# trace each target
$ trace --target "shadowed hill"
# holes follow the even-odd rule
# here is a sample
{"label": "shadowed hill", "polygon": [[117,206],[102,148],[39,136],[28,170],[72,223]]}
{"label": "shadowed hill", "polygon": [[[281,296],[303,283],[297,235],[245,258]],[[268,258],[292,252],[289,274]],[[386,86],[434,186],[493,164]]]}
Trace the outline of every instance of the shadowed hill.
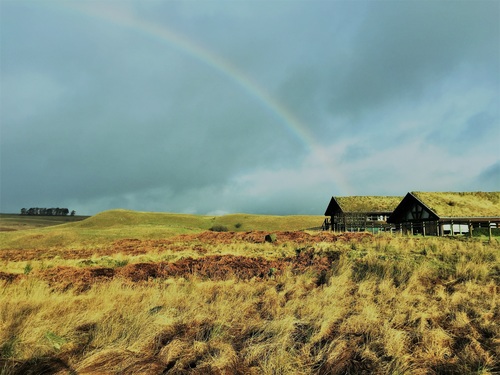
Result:
{"label": "shadowed hill", "polygon": [[0,231],[11,231],[31,229],[41,228],[51,226],[81,221],[89,217],[90,216],[83,216],[79,215],[75,216],[53,216],[31,215],[9,214],[0,214]]}

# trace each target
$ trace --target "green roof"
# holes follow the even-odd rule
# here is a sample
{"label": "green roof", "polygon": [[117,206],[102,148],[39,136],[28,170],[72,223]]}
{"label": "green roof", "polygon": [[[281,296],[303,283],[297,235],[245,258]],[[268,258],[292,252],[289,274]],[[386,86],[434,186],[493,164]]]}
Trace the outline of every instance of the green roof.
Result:
{"label": "green roof", "polygon": [[396,208],[403,198],[399,196],[346,196],[344,197],[335,197],[343,212],[392,212]]}
{"label": "green roof", "polygon": [[410,193],[418,199],[440,217],[500,217],[500,192],[415,192]]}

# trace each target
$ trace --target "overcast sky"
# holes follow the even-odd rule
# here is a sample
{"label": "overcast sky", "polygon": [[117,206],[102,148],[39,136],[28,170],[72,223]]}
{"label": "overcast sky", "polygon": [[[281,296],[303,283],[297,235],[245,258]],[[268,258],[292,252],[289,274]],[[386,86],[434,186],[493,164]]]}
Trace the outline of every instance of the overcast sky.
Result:
{"label": "overcast sky", "polygon": [[410,191],[500,191],[500,1],[297,1],[293,0],[125,1],[51,1],[1,0],[0,126],[1,168],[0,212],[18,212],[23,207],[66,207],[80,214],[92,214],[112,208],[205,214],[245,212],[271,214],[323,214],[332,195],[403,195]]}

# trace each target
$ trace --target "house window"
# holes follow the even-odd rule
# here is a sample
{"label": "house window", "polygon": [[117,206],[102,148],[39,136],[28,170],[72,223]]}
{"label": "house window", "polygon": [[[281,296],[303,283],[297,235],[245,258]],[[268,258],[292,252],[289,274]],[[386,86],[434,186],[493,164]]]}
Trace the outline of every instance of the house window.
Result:
{"label": "house window", "polygon": [[422,206],[418,205],[415,204],[412,208],[411,213],[413,218],[416,219],[420,219],[422,215]]}
{"label": "house window", "polygon": [[422,207],[421,205],[415,204],[414,204],[411,209],[407,214],[407,219],[410,220],[429,219],[430,217],[429,212]]}

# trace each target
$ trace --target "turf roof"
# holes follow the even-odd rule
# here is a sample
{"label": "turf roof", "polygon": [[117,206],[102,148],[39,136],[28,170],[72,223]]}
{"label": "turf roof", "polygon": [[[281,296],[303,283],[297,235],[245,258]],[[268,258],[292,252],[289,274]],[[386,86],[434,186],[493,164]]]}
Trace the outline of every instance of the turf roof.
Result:
{"label": "turf roof", "polygon": [[412,192],[411,194],[417,198],[440,217],[500,217],[500,192]]}
{"label": "turf roof", "polygon": [[338,203],[344,212],[392,212],[396,208],[403,198],[399,196],[347,196],[343,197],[335,197]]}

